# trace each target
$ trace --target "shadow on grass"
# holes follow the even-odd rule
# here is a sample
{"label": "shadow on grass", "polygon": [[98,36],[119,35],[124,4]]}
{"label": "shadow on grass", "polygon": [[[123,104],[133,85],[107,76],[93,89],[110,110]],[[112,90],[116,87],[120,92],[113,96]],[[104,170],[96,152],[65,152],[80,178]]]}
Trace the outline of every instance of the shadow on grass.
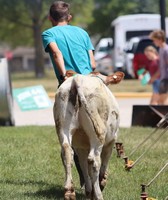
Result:
{"label": "shadow on grass", "polygon": [[[57,185],[55,186],[50,187],[47,189],[42,189],[34,193],[25,193],[25,195],[27,195],[29,197],[35,197],[41,199],[41,198],[50,199],[57,199],[57,200],[61,199],[59,200],[63,199],[64,195],[64,192],[63,187],[59,186],[61,185]],[[85,196],[83,194],[76,192],[76,199],[80,200],[84,200],[85,198]]]}
{"label": "shadow on grass", "polygon": [[[7,180],[5,181],[0,181],[0,183],[10,184],[15,185],[25,185],[29,186],[34,185],[36,185],[40,188],[37,191],[33,192],[28,192],[24,193],[24,195],[32,198],[33,200],[33,197],[37,199],[37,198],[42,199],[40,198],[50,199],[54,199],[59,200],[63,199],[64,195],[64,189],[62,185],[57,185],[49,184],[45,182],[41,181],[35,181],[31,180],[23,181],[16,180],[16,181]],[[77,190],[76,192],[76,198],[79,200],[84,200],[85,198],[84,194],[80,193]],[[41,189],[42,188],[44,189]]]}
{"label": "shadow on grass", "polygon": [[51,186],[46,189],[41,189],[35,192],[31,192],[33,193],[29,192],[24,194],[25,195],[32,198],[33,197],[35,197],[41,199],[42,197],[48,199],[63,199],[63,191],[61,187],[57,185],[55,186]]}

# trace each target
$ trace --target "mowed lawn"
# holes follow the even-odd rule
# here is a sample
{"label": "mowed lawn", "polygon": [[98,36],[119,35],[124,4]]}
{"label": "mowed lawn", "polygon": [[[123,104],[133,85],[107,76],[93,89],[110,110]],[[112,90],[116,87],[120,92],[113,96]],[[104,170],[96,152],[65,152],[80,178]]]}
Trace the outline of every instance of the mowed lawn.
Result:
{"label": "mowed lawn", "polygon": [[[5,200],[46,200],[63,199],[64,169],[60,157],[60,146],[53,126],[29,126],[25,127],[0,127],[0,199]],[[168,161],[168,132],[166,132],[159,140],[142,158],[138,164],[129,172],[126,171],[124,167],[124,159],[118,158],[115,148],[111,159],[109,167],[109,176],[106,188],[103,192],[104,198],[106,200],[139,200],[140,198],[141,189],[140,185],[143,183],[147,184]],[[118,141],[124,143],[125,154],[129,156],[130,151],[149,135],[154,129],[150,128],[135,127],[133,128],[122,128],[120,131]],[[153,197],[159,200],[165,200],[168,195],[168,169],[166,168],[154,182],[150,186],[147,190],[149,197]],[[146,150],[159,135],[161,131],[158,131],[143,147],[139,148],[135,154],[129,159],[135,160]],[[74,166],[73,169],[73,175],[77,196],[77,200],[84,199],[83,191],[80,189],[78,177]]]}
{"label": "mowed lawn", "polygon": [[[35,78],[34,72],[28,72],[12,73],[11,76],[12,80],[12,84],[13,88],[19,88],[32,86],[37,85],[43,85],[45,89],[48,93],[55,92],[58,86],[58,83],[54,73],[53,69],[49,69],[51,70],[46,70],[46,75],[44,78],[40,78],[40,79]],[[141,93],[148,92],[152,92],[152,86],[150,85],[141,85],[140,81],[136,79],[132,79],[128,80],[129,79],[125,79],[116,85],[109,85],[110,90],[115,93],[116,92],[137,92]]]}

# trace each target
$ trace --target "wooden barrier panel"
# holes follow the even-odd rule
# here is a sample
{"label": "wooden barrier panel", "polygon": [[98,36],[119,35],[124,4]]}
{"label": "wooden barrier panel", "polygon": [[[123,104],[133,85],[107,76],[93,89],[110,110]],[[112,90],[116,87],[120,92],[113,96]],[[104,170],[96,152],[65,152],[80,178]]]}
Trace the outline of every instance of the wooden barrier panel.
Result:
{"label": "wooden barrier panel", "polygon": [[146,126],[152,127],[156,127],[157,123],[162,119],[162,115],[166,115],[168,112],[168,105],[159,105],[155,106],[147,105],[133,105],[132,118],[132,126],[141,126],[148,127]]}

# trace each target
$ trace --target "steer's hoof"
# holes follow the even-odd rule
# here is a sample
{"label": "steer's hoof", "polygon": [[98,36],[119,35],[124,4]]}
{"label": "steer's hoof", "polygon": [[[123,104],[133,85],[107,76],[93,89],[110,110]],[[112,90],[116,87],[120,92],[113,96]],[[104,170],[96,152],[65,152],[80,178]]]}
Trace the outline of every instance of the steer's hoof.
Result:
{"label": "steer's hoof", "polygon": [[66,192],[65,190],[64,199],[65,200],[76,200],[76,195],[74,189],[73,191],[71,190],[67,190]]}
{"label": "steer's hoof", "polygon": [[106,172],[105,171],[104,175],[99,177],[99,183],[101,191],[103,191],[104,187],[105,188],[107,181],[108,173]]}
{"label": "steer's hoof", "polygon": [[106,179],[102,179],[100,183],[100,187],[101,191],[103,191],[106,185],[107,180]]}
{"label": "steer's hoof", "polygon": [[86,199],[91,199],[91,192],[87,192],[87,190],[85,193]]}

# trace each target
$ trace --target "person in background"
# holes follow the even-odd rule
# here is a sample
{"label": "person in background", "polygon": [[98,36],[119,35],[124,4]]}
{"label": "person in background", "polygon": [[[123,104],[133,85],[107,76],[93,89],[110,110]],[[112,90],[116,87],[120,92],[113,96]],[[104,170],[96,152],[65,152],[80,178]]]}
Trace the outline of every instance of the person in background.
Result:
{"label": "person in background", "polygon": [[[68,25],[72,17],[70,13],[70,5],[62,1],[55,1],[51,6],[49,12],[49,19],[51,22],[53,27],[46,30],[42,33],[42,38],[45,51],[49,53],[51,58],[56,76],[60,84],[68,78],[67,71],[71,70],[77,73],[85,75],[90,74],[94,70],[96,66],[93,52],[94,48],[92,44],[89,36],[87,32],[81,28],[76,26]],[[124,75],[124,74],[119,72],[116,74],[107,76],[101,75],[103,74],[95,75],[103,80],[106,85],[113,83],[117,83],[121,81]]]}
{"label": "person in background", "polygon": [[142,50],[142,52],[137,52],[139,53],[134,54],[133,60],[132,63],[133,61],[133,66],[135,78],[138,78],[138,72],[137,74],[138,70],[139,70],[143,68],[148,65],[148,60],[146,56],[145,56],[143,51],[145,50]]}
{"label": "person in background", "polygon": [[[145,66],[146,71],[149,72],[151,78],[152,80],[153,75],[158,71],[159,67],[159,59],[157,49],[152,46],[147,46],[144,51],[145,56],[147,57],[149,61],[148,60],[148,64],[149,65]],[[152,82],[152,89],[153,91],[152,96],[150,102],[151,105],[158,105],[159,103],[159,90],[160,80],[160,76],[158,75],[156,79]],[[151,83],[150,79],[149,82],[150,83]]]}
{"label": "person in background", "polygon": [[164,31],[162,30],[156,30],[152,32],[151,32],[149,36],[157,47],[159,47],[159,68],[155,74],[152,77],[150,81],[150,83],[153,83],[158,77],[160,74],[160,78],[159,93],[160,94],[159,103],[161,105],[168,105],[168,46],[166,43],[166,36]]}

